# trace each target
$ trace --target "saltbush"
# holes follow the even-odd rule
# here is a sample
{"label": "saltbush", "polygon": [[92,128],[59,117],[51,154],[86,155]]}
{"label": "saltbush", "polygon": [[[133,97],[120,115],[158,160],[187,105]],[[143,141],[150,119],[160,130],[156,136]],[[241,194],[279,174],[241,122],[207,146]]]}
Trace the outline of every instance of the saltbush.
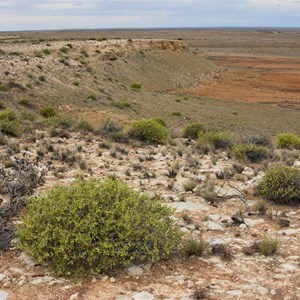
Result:
{"label": "saltbush", "polygon": [[238,144],[240,145],[236,145],[233,149],[233,155],[238,159],[243,160],[247,160],[253,163],[259,162],[264,159],[266,159],[270,156],[270,152],[268,148],[264,146],[260,146],[253,144]]}
{"label": "saltbush", "polygon": [[30,198],[28,202],[28,212],[22,216],[22,225],[17,231],[20,241],[20,247],[28,251],[40,262],[48,263],[49,267],[57,274],[69,277],[78,277],[96,272],[105,272],[134,263],[154,262],[170,256],[177,248],[181,239],[181,235],[176,227],[173,227],[172,210],[155,199],[150,199],[149,195],[137,193],[120,180],[107,179],[102,182],[96,179],[85,181],[81,179],[69,186],[56,187],[50,191],[35,198]]}
{"label": "saltbush", "polygon": [[258,193],[264,198],[268,200],[273,201],[280,204],[285,204],[296,201],[296,202],[300,202],[300,170],[295,168],[282,165],[273,168],[267,171],[265,175],[260,183],[257,188]]}
{"label": "saltbush", "polygon": [[184,138],[197,139],[199,135],[200,132],[204,132],[205,130],[205,128],[203,124],[198,122],[194,122],[196,123],[192,123],[185,128],[184,131],[183,136]]}
{"label": "saltbush", "polygon": [[290,133],[282,133],[277,136],[277,145],[279,148],[296,149],[300,149],[300,137],[297,136],[297,135]]}
{"label": "saltbush", "polygon": [[225,149],[230,149],[234,144],[234,138],[235,138],[233,134],[228,132],[210,131],[206,132],[200,132],[198,139],[198,143],[197,145],[202,151],[207,152],[210,150]]}
{"label": "saltbush", "polygon": [[130,130],[129,131],[130,136],[141,141],[157,144],[164,144],[167,140],[168,136],[168,132],[165,126],[161,125],[161,122],[156,119],[143,119],[134,122]]}

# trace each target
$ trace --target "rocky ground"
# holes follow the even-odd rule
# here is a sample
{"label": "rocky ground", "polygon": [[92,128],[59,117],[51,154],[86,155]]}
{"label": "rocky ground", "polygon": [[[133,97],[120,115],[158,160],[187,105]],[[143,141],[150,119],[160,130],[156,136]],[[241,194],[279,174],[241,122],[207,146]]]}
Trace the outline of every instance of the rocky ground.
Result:
{"label": "rocky ground", "polygon": [[[258,214],[256,206],[259,200],[254,194],[254,188],[264,174],[264,165],[240,163],[231,159],[226,151],[207,155],[201,154],[196,150],[194,143],[183,139],[176,139],[172,145],[154,146],[115,144],[97,135],[84,135],[74,132],[69,139],[50,137],[44,132],[36,132],[37,140],[33,143],[25,139],[16,140],[29,157],[34,157],[39,153],[43,161],[53,160],[53,168],[47,175],[45,185],[38,192],[48,189],[57,184],[67,184],[75,180],[77,176],[104,178],[110,176],[120,177],[137,190],[148,193],[159,198],[168,205],[174,207],[177,223],[186,238],[205,239],[209,244],[209,248],[203,257],[186,257],[179,253],[169,260],[150,265],[133,266],[115,273],[92,276],[76,283],[61,278],[57,278],[48,272],[46,266],[39,265],[25,253],[12,248],[0,254],[0,300],[33,299],[143,300],[152,299],[162,300],[217,299],[300,299],[300,212],[298,207],[270,205],[265,215]],[[281,245],[277,255],[267,256],[249,251],[252,244],[262,239],[265,234],[278,237]],[[265,165],[284,159],[289,151],[276,150],[273,161],[266,161]],[[248,215],[240,194],[246,198],[253,214]],[[296,167],[300,167],[299,155],[295,155],[292,163]],[[228,199],[215,199],[212,192],[220,196],[233,196]],[[58,159],[63,150],[69,159]],[[225,173],[229,177],[228,181],[221,179]],[[2,145],[2,154],[7,150]],[[242,218],[234,218],[241,213]]]}

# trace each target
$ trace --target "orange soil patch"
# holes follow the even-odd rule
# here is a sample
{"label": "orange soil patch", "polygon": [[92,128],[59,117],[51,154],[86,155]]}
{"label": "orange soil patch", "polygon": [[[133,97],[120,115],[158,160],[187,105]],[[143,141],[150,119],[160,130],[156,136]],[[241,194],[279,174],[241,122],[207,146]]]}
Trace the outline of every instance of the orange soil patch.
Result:
{"label": "orange soil patch", "polygon": [[221,75],[215,76],[212,80],[207,82],[204,86],[200,86],[180,92],[184,92],[189,94],[229,100],[237,100],[250,102],[269,103],[285,107],[300,109],[300,62],[297,62],[293,59],[287,59],[279,58],[271,59],[252,57],[223,57],[223,61],[218,57],[214,62],[220,66],[235,67],[239,67],[239,69],[233,68],[229,68]]}

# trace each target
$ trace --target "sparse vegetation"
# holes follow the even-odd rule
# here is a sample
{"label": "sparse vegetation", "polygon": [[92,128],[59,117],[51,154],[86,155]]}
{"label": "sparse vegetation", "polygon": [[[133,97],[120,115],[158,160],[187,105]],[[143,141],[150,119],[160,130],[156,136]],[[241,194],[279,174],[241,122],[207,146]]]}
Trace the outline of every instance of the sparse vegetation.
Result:
{"label": "sparse vegetation", "polygon": [[205,240],[201,239],[200,240],[194,239],[188,239],[188,240],[184,242],[182,247],[182,251],[185,256],[190,256],[194,255],[199,257],[203,256],[204,253],[208,247],[208,243]]}
{"label": "sparse vegetation", "polygon": [[111,105],[120,109],[131,108],[132,106],[129,102],[125,101],[113,101]]}
{"label": "sparse vegetation", "polygon": [[47,106],[43,108],[40,111],[40,113],[43,117],[48,118],[54,117],[57,116],[57,113],[54,108],[50,106]]}
{"label": "sparse vegetation", "polygon": [[[57,274],[69,277],[75,277],[97,272],[106,272],[117,267],[126,266],[132,262],[137,261],[143,262],[154,261],[170,256],[176,249],[180,241],[180,235],[177,229],[173,227],[171,216],[172,211],[155,200],[135,192],[124,183],[118,180],[107,179],[104,183],[95,179],[87,181],[79,180],[74,185],[55,188],[47,193],[31,199],[28,203],[28,213],[23,216],[23,224],[17,232],[20,239],[20,247],[29,251],[41,262],[46,262]],[[143,218],[146,213],[148,218]]]}
{"label": "sparse vegetation", "polygon": [[219,149],[230,149],[234,144],[234,138],[235,138],[233,134],[228,132],[210,131],[206,131],[208,132],[200,132],[198,139],[198,143],[197,145],[199,149],[205,152],[212,151]]}
{"label": "sparse vegetation", "polygon": [[139,83],[134,83],[129,86],[134,90],[140,90],[141,88],[141,84]]}

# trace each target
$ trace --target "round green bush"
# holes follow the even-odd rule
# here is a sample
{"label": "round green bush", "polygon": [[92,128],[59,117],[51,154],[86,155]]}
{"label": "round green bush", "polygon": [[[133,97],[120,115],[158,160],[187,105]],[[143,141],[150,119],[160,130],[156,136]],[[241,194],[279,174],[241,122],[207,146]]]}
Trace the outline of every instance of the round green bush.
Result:
{"label": "round green bush", "polygon": [[130,136],[141,141],[157,144],[164,144],[167,140],[168,136],[168,132],[165,126],[161,125],[161,123],[154,119],[144,119],[134,122],[129,132]]}
{"label": "round green bush", "polygon": [[244,160],[248,160],[253,163],[258,162],[259,162],[264,159],[266,159],[270,156],[270,152],[268,148],[263,146],[259,146],[254,144],[238,144],[240,145],[236,145],[233,149],[233,155],[238,159]]}
{"label": "round green bush", "polygon": [[48,118],[49,118],[57,116],[57,113],[53,107],[47,106],[43,108],[40,111],[40,113],[43,117]]}
{"label": "round green bush", "polygon": [[30,199],[28,205],[28,211],[22,218],[23,224],[17,231],[20,241],[20,247],[28,251],[40,262],[46,262],[56,274],[71,277],[78,277],[96,272],[106,272],[119,267],[127,266],[131,263],[154,262],[160,259],[169,257],[176,249],[180,242],[181,236],[177,228],[173,227],[172,210],[156,200],[151,200],[149,196],[135,192],[120,180],[107,179],[102,182],[96,179],[85,181],[80,179],[73,185],[55,188],[50,191],[35,198]]}
{"label": "round green bush", "polygon": [[261,182],[258,186],[258,193],[267,200],[274,201],[275,203],[284,204],[296,201],[296,202],[300,202],[300,170],[292,167],[281,165],[273,168],[268,171]]}
{"label": "round green bush", "polygon": [[199,135],[200,132],[204,132],[205,130],[204,125],[202,123],[196,122],[194,123],[192,123],[185,128],[184,131],[183,136],[184,138],[197,139]]}
{"label": "round green bush", "polygon": [[300,137],[297,136],[297,135],[290,133],[282,133],[277,136],[277,145],[279,148],[296,149],[300,149]]}

